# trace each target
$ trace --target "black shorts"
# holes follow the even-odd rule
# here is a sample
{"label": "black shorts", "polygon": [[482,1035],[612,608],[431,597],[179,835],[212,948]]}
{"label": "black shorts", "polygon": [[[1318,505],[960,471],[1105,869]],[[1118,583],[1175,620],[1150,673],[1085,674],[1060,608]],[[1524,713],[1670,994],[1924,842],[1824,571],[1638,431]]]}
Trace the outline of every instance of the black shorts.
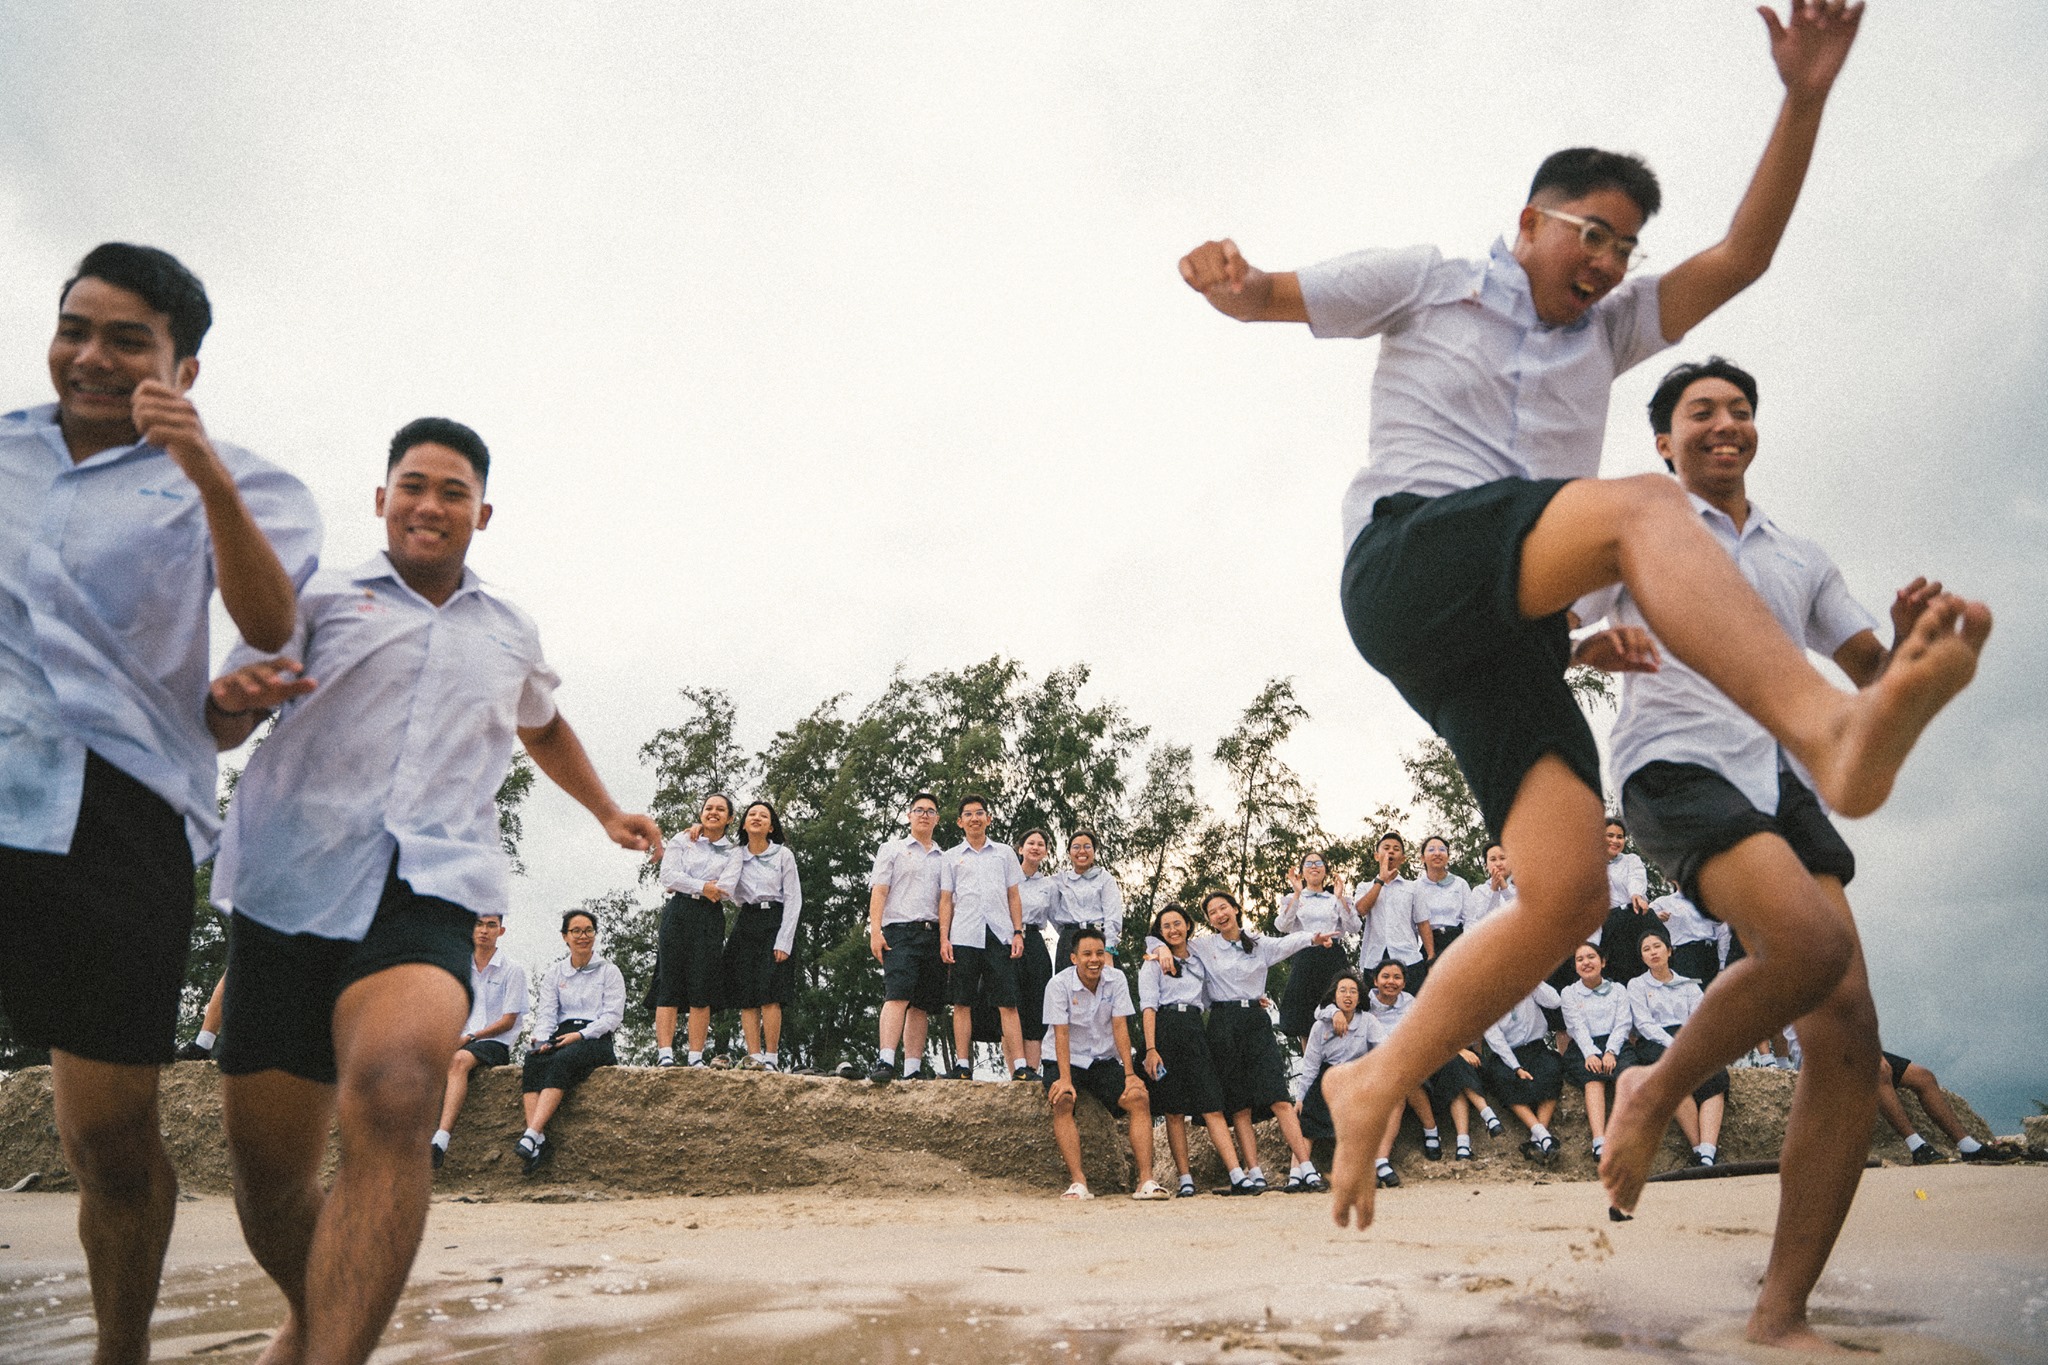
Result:
{"label": "black shorts", "polygon": [[1017,962],[1018,988],[1018,1005],[1022,1034],[1027,1043],[1042,1039],[1045,1032],[1043,1004],[1045,990],[1054,974],[1050,952],[1046,945],[1042,928],[1026,926],[1024,956]]}
{"label": "black shorts", "polygon": [[60,855],[0,847],[0,1002],[19,1042],[106,1063],[154,1066],[173,1061],[181,993],[197,904],[192,857],[182,815],[142,784],[88,751],[79,815],[69,852]]}
{"label": "black shorts", "polygon": [[912,921],[883,925],[884,942],[883,981],[885,1001],[905,1001],[912,1007],[928,1014],[946,1007],[946,968],[939,951],[939,931],[936,921]]}
{"label": "black shorts", "polygon": [[[1125,1112],[1122,1096],[1126,1085],[1126,1075],[1120,1062],[1109,1059],[1074,1067],[1072,1078],[1077,1094],[1090,1094],[1113,1114]],[[1041,1067],[1041,1080],[1047,1091],[1060,1078],[1061,1072],[1056,1057],[1046,1056]]]}
{"label": "black shorts", "polygon": [[528,1052],[523,1062],[521,1083],[522,1093],[537,1093],[548,1088],[571,1092],[597,1068],[617,1065],[613,1037],[608,1033],[595,1039],[585,1038],[545,1053]]}
{"label": "black shorts", "polygon": [[1881,1055],[1890,1072],[1892,1083],[1895,1088],[1902,1087],[1907,1069],[1913,1065],[1910,1059],[1884,1051]]}
{"label": "black shorts", "polygon": [[1557,1053],[1543,1039],[1517,1047],[1514,1051],[1521,1070],[1529,1071],[1531,1079],[1525,1080],[1499,1058],[1490,1047],[1483,1050],[1481,1070],[1485,1091],[1503,1105],[1523,1105],[1531,1107],[1559,1099],[1562,1091],[1563,1065]]}
{"label": "black shorts", "polygon": [[416,894],[397,874],[395,856],[372,923],[361,942],[279,932],[238,913],[230,918],[222,1026],[215,1058],[223,1075],[245,1075],[276,1069],[315,1083],[332,1084],[338,1079],[332,1029],[334,1006],[348,986],[389,968],[418,962],[441,968],[459,982],[466,1000],[473,1000],[471,973],[475,914],[454,902]]}
{"label": "black shorts", "polygon": [[722,949],[722,982],[719,1002],[723,1008],[755,1009],[767,1004],[786,1003],[777,998],[777,968],[775,943],[781,927],[784,909],[779,905],[747,905],[740,909]]}
{"label": "black shorts", "polygon": [[949,1002],[956,1006],[971,1006],[984,1002],[999,1009],[1015,1008],[1019,1004],[1018,961],[1010,956],[1010,939],[999,938],[993,930],[984,929],[984,944],[979,947],[957,944],[952,945],[954,959],[949,972]]}
{"label": "black shorts", "polygon": [[1287,1085],[1284,1060],[1270,1019],[1264,1007],[1255,1002],[1214,1002],[1209,1011],[1206,1034],[1223,1095],[1223,1112],[1229,1116],[1249,1109],[1261,1118],[1279,1103],[1291,1103],[1293,1097]]}
{"label": "black shorts", "polygon": [[1846,887],[1855,874],[1855,858],[1813,793],[1788,769],[1779,772],[1779,809],[1775,816],[1757,810],[1735,786],[1717,772],[1699,765],[1657,761],[1645,765],[1625,781],[1622,793],[1624,813],[1636,845],[1702,911],[1718,919],[1700,894],[1698,873],[1707,861],[1757,833],[1775,834],[1785,840],[1811,875],[1836,877]]}
{"label": "black shorts", "polygon": [[663,906],[659,923],[654,981],[646,1003],[652,1008],[716,1008],[723,971],[725,920],[722,906],[705,898],[673,894]]}
{"label": "black shorts", "polygon": [[475,1070],[485,1070],[510,1063],[510,1048],[506,1043],[488,1039],[479,1039],[466,1044],[459,1050],[469,1052],[476,1060]]}
{"label": "black shorts", "polygon": [[1199,1010],[1164,1005],[1155,1011],[1154,1034],[1166,1075],[1155,1080],[1140,1064],[1140,1074],[1147,1086],[1154,1114],[1193,1117],[1225,1111],[1223,1093],[1207,1040],[1204,1016]]}
{"label": "black shorts", "polygon": [[1498,838],[1525,775],[1544,755],[1556,753],[1597,797],[1602,791],[1598,752],[1586,719],[1564,678],[1571,651],[1564,611],[1534,621],[1523,617],[1518,604],[1522,542],[1566,480],[1506,479],[1433,498],[1405,492],[1381,498],[1346,556],[1341,581],[1341,604],[1357,649],[1451,747],[1493,838]]}

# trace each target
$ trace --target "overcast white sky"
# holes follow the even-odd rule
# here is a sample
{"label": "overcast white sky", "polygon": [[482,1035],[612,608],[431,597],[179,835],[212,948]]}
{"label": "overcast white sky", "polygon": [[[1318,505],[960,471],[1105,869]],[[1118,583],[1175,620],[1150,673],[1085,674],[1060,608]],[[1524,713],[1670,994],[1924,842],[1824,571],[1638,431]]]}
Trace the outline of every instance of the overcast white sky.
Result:
{"label": "overcast white sky", "polygon": [[[1644,235],[1657,269],[1716,239],[1747,180],[1779,101],[1760,21],[1744,4],[1126,6],[222,5],[156,2],[0,8],[0,405],[40,403],[56,287],[92,243],[129,238],[171,248],[207,280],[218,316],[195,395],[212,428],[304,476],[329,516],[328,562],[352,564],[381,544],[369,503],[390,431],[423,412],[468,420],[493,445],[496,518],[472,562],[538,618],[571,714],[622,801],[651,793],[634,753],[690,682],[730,690],[751,748],[834,692],[869,697],[899,664],[916,673],[1005,652],[1037,672],[1077,660],[1156,737],[1208,747],[1268,676],[1292,675],[1314,717],[1288,753],[1341,831],[1381,799],[1407,799],[1395,757],[1425,731],[1351,649],[1336,607],[1338,495],[1362,458],[1372,346],[1227,323],[1183,287],[1173,263],[1205,236],[1232,234],[1255,262],[1283,269],[1361,246],[1428,242],[1472,254],[1508,227],[1542,155],[1581,142],[1641,151],[1663,177],[1667,208]],[[2048,485],[2040,463],[2048,334],[2048,12],[2030,2],[1949,9],[1876,0],[1832,104],[1804,201],[1769,277],[1671,352],[1618,383],[1606,456],[1614,473],[1655,467],[1641,407],[1665,361],[1724,351],[1761,377],[1757,502],[1829,545],[1872,608],[1919,571],[1991,600],[2001,619],[1980,683],[1935,727],[1886,811],[1852,826],[1860,912],[1891,1046],[1932,1064],[2007,1127],[2048,1087],[2048,920],[2032,865],[2043,849]],[[629,860],[553,790],[533,799],[514,941],[532,961],[552,955],[555,910],[633,879]]]}

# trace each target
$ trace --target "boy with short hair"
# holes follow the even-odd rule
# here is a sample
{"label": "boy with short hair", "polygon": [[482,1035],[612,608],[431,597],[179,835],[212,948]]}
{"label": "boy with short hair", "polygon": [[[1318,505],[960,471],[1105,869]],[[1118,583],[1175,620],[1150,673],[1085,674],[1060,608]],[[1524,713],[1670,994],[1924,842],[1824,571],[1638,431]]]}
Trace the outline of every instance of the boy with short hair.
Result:
{"label": "boy with short hair", "polygon": [[0,791],[0,999],[22,1042],[50,1049],[57,1132],[80,1189],[79,1213],[102,1362],[143,1360],[178,1188],[158,1127],[159,1066],[170,1062],[195,909],[194,866],[211,855],[218,832],[216,755],[202,715],[211,658],[209,606],[214,589],[243,637],[274,649],[291,635],[295,592],[317,565],[321,523],[308,489],[285,470],[210,435],[189,397],[213,314],[203,285],[177,259],[155,248],[108,242],[90,251],[63,287],[47,360],[57,402],[0,417]]}
{"label": "boy with short hair", "polygon": [[956,821],[966,837],[944,855],[940,869],[939,945],[942,958],[948,965],[956,1055],[953,1079],[972,1079],[973,1008],[984,996],[999,1012],[1006,1069],[1019,1076],[1025,1069],[1018,1002],[1018,962],[1023,957],[1025,937],[1021,899],[1022,865],[1010,845],[987,838],[990,816],[984,798],[971,795],[960,802]]}
{"label": "boy with short hair", "polygon": [[1180,262],[1184,280],[1233,318],[1308,323],[1319,336],[1384,336],[1374,382],[1370,461],[1346,495],[1343,600],[1353,642],[1451,746],[1491,832],[1509,848],[1521,893],[1515,907],[1469,931],[1386,1047],[1330,1074],[1324,1089],[1340,1139],[1331,1177],[1337,1222],[1371,1219],[1373,1149],[1407,1094],[1602,923],[1606,907],[1598,750],[1563,675],[1570,656],[1566,610],[1587,593],[1624,581],[1662,638],[1804,761],[1836,808],[1857,816],[1878,807],[1924,725],[1970,680],[1991,622],[1985,607],[1946,595],[1933,601],[1879,685],[1853,697],[1837,690],[1806,661],[1666,478],[1595,479],[1612,379],[1683,335],[1765,271],[1795,204],[1830,88],[1851,46],[1862,6],[1795,0],[1788,23],[1764,11],[1786,102],[1726,238],[1661,275],[1625,279],[1642,225],[1660,205],[1655,179],[1638,159],[1581,148],[1554,155],[1538,169],[1512,245],[1497,243],[1487,261],[1444,261],[1432,248],[1361,253],[1293,275],[1254,271],[1228,240],[1203,244]]}
{"label": "boy with short hair", "polygon": [[[944,1007],[946,991],[945,966],[939,947],[939,901],[943,852],[934,839],[939,814],[936,796],[922,791],[912,797],[907,814],[909,834],[884,843],[877,851],[870,877],[869,949],[883,970],[885,1000],[878,1019],[878,1058],[867,1079],[877,1084],[917,1074],[922,1062],[930,1014]],[[896,1049],[901,1042],[905,1058],[899,1068]]]}
{"label": "boy with short hair", "polygon": [[470,968],[471,1007],[465,1030],[450,1061],[439,1126],[431,1140],[431,1164],[439,1170],[452,1137],[452,1128],[465,1101],[472,1072],[509,1064],[511,1046],[516,1044],[529,1003],[528,974],[525,966],[503,954],[498,944],[505,930],[502,913],[477,914],[473,931],[473,952]]}
{"label": "boy with short hair", "polygon": [[1126,978],[1112,969],[1101,928],[1085,924],[1076,930],[1070,965],[1053,976],[1044,993],[1044,1015],[1048,1030],[1042,1077],[1052,1114],[1055,1139],[1072,1182],[1061,1198],[1084,1201],[1094,1198],[1087,1185],[1074,1109],[1079,1091],[1086,1090],[1113,1115],[1120,1110],[1127,1116],[1129,1141],[1139,1182],[1131,1197],[1144,1202],[1172,1198],[1152,1177],[1153,1142],[1149,1093],[1132,1063],[1132,1046],[1125,1020],[1136,1014]]}
{"label": "boy with short hair", "polygon": [[[615,844],[660,855],[655,822],[617,807],[552,696],[559,680],[544,660],[533,622],[465,566],[472,536],[489,524],[488,449],[472,429],[443,418],[420,418],[395,435],[376,502],[388,548],[350,572],[325,571],[308,584],[286,655],[240,648],[209,694],[209,724],[223,749],[243,743],[268,709],[284,708],[277,725],[247,765],[231,806],[212,892],[232,910],[221,1045],[222,1100],[238,1210],[250,1249],[283,1292],[289,1312],[270,1349],[278,1359],[366,1360],[397,1302],[422,1233],[431,1182],[430,1138],[470,996],[476,914],[503,912],[509,877],[494,801],[518,740],[543,772],[594,814]],[[327,1132],[338,1116],[342,1157],[330,1191],[319,1185]]]}

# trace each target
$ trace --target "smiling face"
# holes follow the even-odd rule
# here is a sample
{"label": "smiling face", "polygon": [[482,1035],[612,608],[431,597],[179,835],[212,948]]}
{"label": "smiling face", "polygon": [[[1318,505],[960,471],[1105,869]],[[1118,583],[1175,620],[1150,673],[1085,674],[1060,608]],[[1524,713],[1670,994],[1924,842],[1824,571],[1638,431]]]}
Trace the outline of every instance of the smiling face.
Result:
{"label": "smiling face", "polygon": [[386,524],[389,557],[405,581],[424,591],[422,583],[443,584],[459,580],[472,536],[488,524],[492,508],[483,501],[484,483],[466,457],[450,447],[429,441],[411,447],[388,472],[386,485],[376,493],[376,511]]}
{"label": "smiling face", "polygon": [[978,844],[985,840],[990,821],[986,807],[978,801],[970,801],[961,809],[956,822],[971,843]]}
{"label": "smiling face", "polygon": [[1625,851],[1626,839],[1625,829],[1619,824],[1611,823],[1606,826],[1605,837],[1608,855],[1610,859],[1618,857]]}
{"label": "smiling face", "polygon": [[1102,938],[1090,936],[1077,939],[1071,955],[1077,976],[1086,988],[1093,990],[1098,987],[1108,961],[1108,954]]}
{"label": "smiling face", "polygon": [[1302,860],[1300,871],[1305,887],[1311,891],[1320,891],[1327,884],[1328,878],[1327,866],[1321,855],[1309,854]]}
{"label": "smiling face", "polygon": [[1085,874],[1094,866],[1096,859],[1096,852],[1093,839],[1086,835],[1077,835],[1070,839],[1068,847],[1068,860],[1076,872]]}
{"label": "smiling face", "polygon": [[561,935],[568,948],[571,962],[580,967],[593,955],[596,938],[596,925],[594,919],[586,915],[572,915]]}
{"label": "smiling face", "polygon": [[1233,940],[1240,934],[1238,910],[1225,896],[1213,895],[1204,903],[1204,912],[1211,929]]}
{"label": "smiling face", "polygon": [[706,798],[700,809],[699,822],[701,835],[708,840],[715,841],[722,837],[731,824],[732,814],[728,801],[723,795],[713,795]]}
{"label": "smiling face", "polygon": [[1423,860],[1425,868],[1432,880],[1442,880],[1448,868],[1448,847],[1444,840],[1432,837],[1426,841],[1423,847]]}
{"label": "smiling face", "polygon": [[132,394],[144,380],[157,380],[183,393],[199,373],[197,356],[176,359],[169,315],[156,310],[138,294],[89,275],[76,281],[61,302],[58,322],[46,357],[66,431],[112,434],[121,445],[136,439],[132,418]]}
{"label": "smiling face", "polygon": [[747,808],[742,818],[742,828],[751,843],[764,843],[768,841],[772,831],[774,822],[770,808],[766,805],[758,802]]}
{"label": "smiling face", "polygon": [[1660,455],[1671,462],[1683,486],[1708,501],[1719,503],[1744,497],[1746,471],[1757,453],[1757,435],[1754,410],[1740,388],[1722,377],[1706,377],[1687,385],[1673,411],[1671,431],[1655,438]]}
{"label": "smiling face", "polygon": [[1601,983],[1603,968],[1603,964],[1598,950],[1592,944],[1581,944],[1574,952],[1574,968],[1581,982],[1590,987],[1596,987]]}
{"label": "smiling face", "polygon": [[1177,950],[1185,944],[1191,931],[1191,924],[1185,915],[1177,909],[1162,912],[1159,918],[1159,936],[1169,947]]}
{"label": "smiling face", "polygon": [[1376,973],[1374,979],[1375,988],[1384,1002],[1390,1004],[1394,1003],[1405,987],[1405,972],[1398,963],[1389,962],[1381,966]]}
{"label": "smiling face", "polygon": [[1049,852],[1044,836],[1034,831],[1023,840],[1018,849],[1019,858],[1028,871],[1035,872],[1042,863]]}
{"label": "smiling face", "polygon": [[1539,319],[1549,326],[1564,326],[1576,321],[1623,280],[1627,264],[1609,251],[1589,252],[1583,244],[1581,227],[1538,211],[1548,209],[1597,223],[1623,239],[1637,238],[1644,223],[1643,211],[1627,193],[1609,186],[1566,201],[1554,191],[1540,196],[1522,210],[1514,254],[1528,275],[1532,299]]}

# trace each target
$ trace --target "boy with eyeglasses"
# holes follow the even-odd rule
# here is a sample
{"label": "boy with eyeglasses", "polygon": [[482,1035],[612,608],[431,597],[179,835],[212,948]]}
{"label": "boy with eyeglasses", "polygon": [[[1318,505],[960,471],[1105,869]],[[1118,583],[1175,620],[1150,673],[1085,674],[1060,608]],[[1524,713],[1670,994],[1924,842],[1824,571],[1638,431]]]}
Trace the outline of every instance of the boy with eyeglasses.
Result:
{"label": "boy with eyeglasses", "polygon": [[[879,1056],[867,1079],[877,1084],[919,1074],[931,1014],[946,1007],[946,965],[941,956],[939,903],[944,852],[934,840],[940,810],[935,796],[923,791],[913,797],[907,813],[909,834],[884,843],[876,853],[870,877],[870,950],[884,972],[884,1001],[878,1021]],[[902,1044],[904,1057],[899,1067],[896,1049]]]}
{"label": "boy with eyeglasses", "polygon": [[1204,243],[1180,261],[1183,279],[1231,318],[1307,323],[1317,336],[1383,337],[1373,385],[1369,460],[1343,500],[1348,552],[1340,591],[1354,644],[1451,746],[1491,833],[1505,842],[1517,872],[1518,902],[1468,931],[1387,1047],[1331,1074],[1324,1087],[1339,1141],[1332,1176],[1336,1222],[1371,1221],[1376,1142],[1406,1097],[1460,1045],[1504,1013],[1606,917],[1600,770],[1593,737],[1563,676],[1569,660],[1567,609],[1588,592],[1623,581],[1663,640],[1802,759],[1837,810],[1859,816],[1880,806],[1920,730],[1971,678],[1991,620],[1986,608],[1948,595],[1932,602],[1879,685],[1853,696],[1837,690],[1804,658],[1668,478],[1596,479],[1612,380],[1678,339],[1765,271],[1796,203],[1829,91],[1850,49],[1863,8],[1833,0],[1794,0],[1788,20],[1763,12],[1786,99],[1726,238],[1661,275],[1627,275],[1642,224],[1660,207],[1658,183],[1640,159],[1581,147],[1555,154],[1538,169],[1512,245],[1498,241],[1486,260],[1448,261],[1432,248],[1364,251],[1292,274],[1254,270],[1229,240]]}

